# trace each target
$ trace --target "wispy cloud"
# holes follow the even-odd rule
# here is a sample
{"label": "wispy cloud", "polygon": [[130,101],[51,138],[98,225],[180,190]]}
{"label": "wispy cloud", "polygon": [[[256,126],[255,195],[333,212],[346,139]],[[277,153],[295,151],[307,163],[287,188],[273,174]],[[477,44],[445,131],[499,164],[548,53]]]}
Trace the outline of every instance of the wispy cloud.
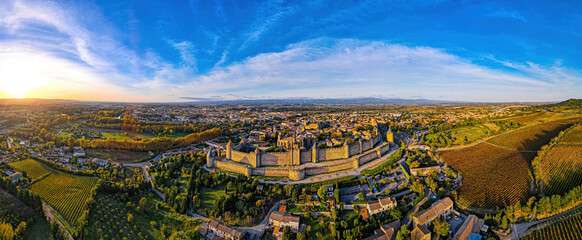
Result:
{"label": "wispy cloud", "polygon": [[490,13],[489,16],[494,17],[508,18],[517,20],[525,22],[527,22],[527,21],[523,15],[520,12],[513,10],[512,11],[504,9],[497,9],[499,10],[495,10]]}
{"label": "wispy cloud", "polygon": [[[572,87],[581,88],[575,84],[575,79],[579,79],[576,71],[553,67],[548,69],[542,66],[532,64],[520,65],[521,73],[517,73],[480,66],[460,57],[447,53],[443,50],[427,47],[411,47],[381,42],[346,39],[319,39],[291,45],[283,52],[261,54],[230,66],[216,68],[206,75],[198,77],[188,88],[197,86],[199,95],[205,92],[228,92],[259,96],[310,96],[329,97],[345,95],[349,93],[361,96],[375,95],[406,96],[422,95],[428,98],[441,98],[443,92],[449,92],[448,98],[459,100],[485,99],[496,98],[500,101],[515,100],[532,97],[527,92],[517,93],[513,89],[536,91],[546,90],[548,98],[559,92]],[[555,81],[558,75],[571,81]]]}
{"label": "wispy cloud", "polygon": [[298,7],[293,5],[285,4],[281,1],[269,1],[259,8],[257,12],[257,16],[254,22],[251,26],[249,30],[244,34],[246,38],[239,48],[239,51],[243,50],[247,48],[249,44],[253,43],[259,40],[261,36],[270,30],[274,25],[278,23],[283,19],[292,15],[300,9]]}
{"label": "wispy cloud", "polygon": [[[36,96],[90,100],[145,101],[168,101],[228,99],[287,98],[301,97],[320,98],[381,96],[390,97],[402,97],[419,96],[436,99],[487,101],[529,101],[555,100],[578,96],[582,90],[582,75],[580,69],[564,66],[559,60],[549,66],[532,61],[500,60],[491,57],[478,63],[440,48],[411,44],[392,44],[387,41],[320,37],[309,40],[283,44],[274,51],[244,57],[239,51],[258,43],[279,24],[299,11],[299,7],[276,1],[265,3],[249,26],[244,26],[242,37],[230,39],[227,46],[217,46],[223,37],[219,29],[202,30],[203,37],[208,38],[211,46],[205,48],[187,38],[169,39],[168,35],[155,36],[171,54],[179,56],[174,59],[166,59],[168,53],[157,49],[135,50],[125,43],[134,41],[110,26],[107,19],[91,5],[72,6],[46,1],[9,1],[0,6],[0,57],[0,81],[5,84],[9,80],[29,81],[30,93]],[[501,11],[494,16],[526,20],[519,12]],[[350,12],[340,11],[319,22],[338,21]],[[218,53],[211,59],[201,59],[200,55]],[[368,9],[367,4],[357,4],[354,9]],[[194,12],[199,4],[191,0],[191,6]],[[208,61],[210,66],[199,67]]]}

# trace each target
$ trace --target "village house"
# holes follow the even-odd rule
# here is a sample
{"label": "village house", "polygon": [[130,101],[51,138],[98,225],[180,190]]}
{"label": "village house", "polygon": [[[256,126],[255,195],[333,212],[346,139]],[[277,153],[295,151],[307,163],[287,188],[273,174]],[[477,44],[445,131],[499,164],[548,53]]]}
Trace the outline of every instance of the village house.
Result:
{"label": "village house", "polygon": [[395,239],[396,235],[396,233],[400,227],[401,222],[399,221],[401,220],[396,220],[389,223],[380,226],[380,229],[376,230],[375,229],[375,234],[369,237],[364,239],[365,240],[391,240]]}
{"label": "village house", "polygon": [[428,175],[431,171],[435,171],[438,173],[442,173],[442,168],[439,166],[435,166],[431,167],[419,168],[414,168],[410,169],[410,173],[414,176],[424,176]]}
{"label": "village house", "polygon": [[92,161],[94,163],[99,167],[106,167],[108,165],[108,161],[103,159],[94,158]]}
{"label": "village house", "polygon": [[235,240],[242,239],[243,237],[246,233],[246,231],[244,230],[237,229],[225,224],[219,220],[215,219],[214,219],[209,222],[209,230],[210,230],[216,235],[222,238],[230,240]]}
{"label": "village house", "polygon": [[22,178],[23,178],[23,174],[21,172],[18,172],[11,174],[9,177],[12,183],[14,183],[18,181]]}
{"label": "village house", "polygon": [[281,227],[289,226],[293,232],[297,232],[299,230],[300,222],[300,217],[291,214],[278,212],[272,212],[269,218],[269,222],[272,226]]}
{"label": "village house", "polygon": [[418,213],[414,215],[413,219],[416,225],[427,226],[438,217],[450,215],[453,209],[453,203],[451,199],[447,197],[438,201],[433,203],[431,207]]}
{"label": "village house", "polygon": [[485,220],[481,219],[474,215],[469,215],[465,220],[461,226],[457,231],[454,236],[449,239],[454,240],[465,240],[469,239],[471,235],[476,234],[478,234],[482,227],[483,227]]}
{"label": "village house", "polygon": [[419,240],[430,240],[431,238],[431,233],[426,226],[422,225],[418,225],[411,231],[412,239]]}
{"label": "village house", "polygon": [[367,203],[367,208],[370,215],[373,215],[384,212],[389,210],[397,205],[397,201],[392,197],[383,197],[385,198],[381,198],[376,201],[372,201]]}
{"label": "village house", "polygon": [[325,187],[327,192],[326,194],[328,197],[332,197],[334,193],[334,185],[330,183],[331,184],[324,184],[323,187]]}
{"label": "village house", "polygon": [[86,154],[83,148],[79,147],[75,147],[74,150],[75,148],[73,155],[74,156],[80,157],[84,157]]}

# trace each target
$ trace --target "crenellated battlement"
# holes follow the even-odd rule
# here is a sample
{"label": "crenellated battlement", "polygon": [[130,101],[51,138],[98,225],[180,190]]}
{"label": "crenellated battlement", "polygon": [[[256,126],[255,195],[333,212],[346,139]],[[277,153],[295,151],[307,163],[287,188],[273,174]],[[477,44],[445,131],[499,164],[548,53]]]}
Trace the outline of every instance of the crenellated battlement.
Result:
{"label": "crenellated battlement", "polygon": [[211,150],[208,155],[207,160],[207,166],[238,173],[248,176],[262,176],[287,177],[292,180],[300,180],[310,176],[358,168],[362,165],[380,157],[387,153],[390,149],[391,144],[387,142],[381,143],[381,138],[378,134],[369,139],[362,141],[358,141],[351,144],[346,142],[343,146],[334,148],[325,148],[321,149],[314,145],[311,149],[295,148],[290,149],[286,152],[265,152],[261,151],[257,148],[252,152],[248,148],[241,151],[243,147],[238,146],[236,151],[230,142],[226,148],[226,158],[222,157],[215,157]]}

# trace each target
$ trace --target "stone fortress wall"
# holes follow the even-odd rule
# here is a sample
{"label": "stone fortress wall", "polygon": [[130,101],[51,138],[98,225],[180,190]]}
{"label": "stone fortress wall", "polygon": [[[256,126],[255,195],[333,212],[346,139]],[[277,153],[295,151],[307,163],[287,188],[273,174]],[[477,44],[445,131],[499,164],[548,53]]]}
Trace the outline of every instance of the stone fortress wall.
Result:
{"label": "stone fortress wall", "polygon": [[260,176],[287,177],[292,180],[300,180],[310,176],[358,168],[362,165],[367,163],[382,156],[388,152],[393,144],[393,142],[382,142],[381,135],[373,135],[369,139],[357,141],[351,144],[345,143],[340,147],[319,149],[315,144],[311,149],[297,148],[288,149],[286,152],[262,152],[257,149],[253,152],[248,153],[240,151],[234,150],[230,142],[226,148],[226,158],[216,157],[210,151],[207,160],[207,166],[238,173],[248,176]]}

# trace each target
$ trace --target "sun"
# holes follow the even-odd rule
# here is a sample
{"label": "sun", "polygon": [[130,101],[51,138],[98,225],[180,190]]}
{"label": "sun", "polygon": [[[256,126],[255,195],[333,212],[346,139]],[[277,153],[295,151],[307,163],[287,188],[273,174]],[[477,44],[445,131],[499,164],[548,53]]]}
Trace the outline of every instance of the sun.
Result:
{"label": "sun", "polygon": [[22,98],[26,97],[26,93],[33,87],[29,86],[31,85],[14,82],[7,82],[9,83],[2,84],[1,89],[11,98]]}
{"label": "sun", "polygon": [[47,81],[46,77],[41,74],[47,67],[46,65],[34,60],[22,58],[14,58],[9,61],[0,61],[0,91],[3,92],[6,97],[13,98],[23,98],[27,97],[27,93],[32,90],[46,85]]}

